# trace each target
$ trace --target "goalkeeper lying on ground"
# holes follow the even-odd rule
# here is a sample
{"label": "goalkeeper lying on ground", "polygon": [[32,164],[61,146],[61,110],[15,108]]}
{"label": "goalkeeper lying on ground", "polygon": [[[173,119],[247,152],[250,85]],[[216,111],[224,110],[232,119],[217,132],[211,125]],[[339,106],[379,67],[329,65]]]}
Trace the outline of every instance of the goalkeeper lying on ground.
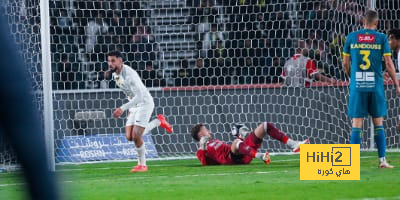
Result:
{"label": "goalkeeper lying on ground", "polygon": [[238,124],[233,127],[232,134],[237,137],[231,145],[219,140],[211,138],[210,132],[205,125],[201,123],[194,126],[191,130],[191,134],[194,139],[199,142],[199,148],[197,152],[197,156],[202,165],[217,165],[248,164],[255,158],[259,158],[267,164],[270,164],[270,157],[268,152],[262,153],[258,153],[257,151],[260,147],[264,137],[268,134],[273,138],[282,142],[292,148],[294,152],[300,152],[300,144],[310,143],[308,139],[301,141],[295,141],[289,138],[286,134],[282,132],[270,123],[264,122],[258,126],[255,130],[249,133],[249,129],[246,126]]}

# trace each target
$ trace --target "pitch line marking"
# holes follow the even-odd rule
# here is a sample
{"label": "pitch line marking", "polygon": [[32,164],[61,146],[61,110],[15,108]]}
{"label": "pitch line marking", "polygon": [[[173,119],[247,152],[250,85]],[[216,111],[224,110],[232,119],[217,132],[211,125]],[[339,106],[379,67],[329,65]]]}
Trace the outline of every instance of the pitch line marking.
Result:
{"label": "pitch line marking", "polygon": [[[91,170],[89,171],[96,170],[103,170],[120,169],[126,169],[130,167],[100,167],[98,168],[85,168],[67,169],[59,169],[55,171],[58,172],[65,172],[74,171],[78,171]],[[156,164],[152,165],[148,165],[151,167],[164,167],[183,166],[180,164]],[[294,161],[298,161],[301,159],[297,158],[296,159],[292,159],[276,160],[277,161],[272,160],[273,163],[287,162]],[[361,159],[374,157],[376,156],[364,156],[359,158],[361,158]]]}
{"label": "pitch line marking", "polygon": [[[143,179],[164,178],[181,178],[194,177],[215,176],[224,176],[239,175],[260,174],[284,173],[289,173],[290,171],[285,170],[283,171],[266,171],[246,172],[242,172],[222,173],[202,174],[192,174],[186,175],[168,176],[164,175],[160,176],[132,176],[117,178],[113,178],[113,180],[124,180],[139,179]],[[98,181],[107,182],[111,180],[109,179],[93,179],[89,180],[79,180],[79,182],[89,182]],[[0,187],[16,186],[25,185],[25,183],[14,183],[10,184],[0,184]],[[65,183],[72,183],[76,181],[71,180],[66,180],[60,182]]]}
{"label": "pitch line marking", "polygon": [[[206,174],[197,174],[178,176],[174,176],[172,177],[180,178],[189,177],[210,176],[221,176],[232,175],[253,174],[269,174],[278,172],[289,173],[290,171],[285,170],[287,171],[269,171],[247,172],[240,172],[228,173]],[[94,170],[98,169],[99,170],[123,169],[127,169],[127,167],[104,167],[100,168],[93,168],[87,169],[89,168],[75,169],[61,169],[56,171],[66,171],[64,172],[73,171]],[[139,176],[131,176],[133,177],[125,178],[120,178],[116,180],[118,180],[141,179],[152,178],[156,177],[157,178],[167,178],[172,176]],[[25,185],[25,183],[11,183],[9,184],[0,184],[0,187],[17,186],[21,185]],[[156,166],[160,167],[167,166],[182,166],[178,164],[161,164],[159,165],[150,165],[152,166]],[[287,159],[285,160],[278,160],[274,162],[286,162],[300,160],[298,159]],[[72,183],[75,181],[69,180],[61,181],[61,182],[66,183]],[[109,179],[93,179],[96,181],[109,181]],[[366,158],[375,157],[373,156],[364,156],[360,158]]]}

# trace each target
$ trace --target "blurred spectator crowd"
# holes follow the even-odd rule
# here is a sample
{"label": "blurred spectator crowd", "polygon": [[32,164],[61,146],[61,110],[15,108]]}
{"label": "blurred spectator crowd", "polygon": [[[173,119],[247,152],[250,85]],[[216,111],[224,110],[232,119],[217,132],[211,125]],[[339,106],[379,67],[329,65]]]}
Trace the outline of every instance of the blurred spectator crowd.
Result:
{"label": "blurred spectator crowd", "polygon": [[[116,49],[124,52],[126,63],[139,72],[147,87],[210,85],[250,84],[282,83],[281,75],[284,62],[294,54],[297,47],[305,49],[305,54],[316,62],[319,71],[329,77],[344,80],[344,75],[341,69],[341,48],[348,33],[358,29],[362,26],[361,18],[366,6],[362,0],[328,0],[324,1],[308,0],[289,1],[288,0],[182,0],[185,6],[177,8],[172,6],[150,7],[148,1],[51,1],[51,42],[53,81],[53,89],[113,88],[115,85],[112,80],[104,80],[103,72],[108,69],[106,58],[108,52]],[[180,14],[184,20],[180,23],[190,25],[188,30],[180,31],[192,34],[195,45],[191,50],[196,52],[185,57],[184,50],[159,49],[164,37],[175,33],[156,31],[152,31],[159,25],[151,19],[154,13],[170,12],[183,13],[184,9],[188,11],[189,15]],[[377,1],[377,7],[383,21],[378,28],[382,31],[398,27],[396,17],[400,11],[388,9],[400,7],[398,2],[384,3]],[[163,63],[165,51],[176,55],[177,62],[171,67]],[[179,39],[185,45],[186,34]],[[172,27],[176,24],[166,24]]]}

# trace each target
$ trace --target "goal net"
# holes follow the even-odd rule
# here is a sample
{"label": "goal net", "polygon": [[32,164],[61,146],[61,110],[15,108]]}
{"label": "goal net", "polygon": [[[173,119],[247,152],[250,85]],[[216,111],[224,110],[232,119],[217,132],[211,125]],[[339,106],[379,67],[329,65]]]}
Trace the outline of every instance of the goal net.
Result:
{"label": "goal net", "polygon": [[[55,158],[57,163],[111,160],[128,160],[136,157],[134,145],[125,140],[124,128],[126,113],[119,119],[112,118],[112,111],[126,102],[125,95],[116,87],[115,82],[104,77],[104,73],[108,68],[105,55],[112,50],[119,50],[124,53],[125,63],[138,71],[144,83],[149,89],[155,100],[153,117],[162,112],[173,126],[174,134],[168,134],[162,129],[155,129],[145,137],[149,158],[163,158],[193,156],[198,146],[190,135],[190,127],[201,122],[206,123],[215,138],[230,142],[234,139],[230,134],[232,123],[243,123],[252,128],[265,121],[273,123],[295,140],[310,139],[311,143],[349,143],[350,120],[347,116],[347,101],[348,91],[347,80],[341,68],[341,52],[345,37],[350,32],[361,28],[362,13],[368,8],[375,7],[379,11],[381,19],[380,31],[385,32],[390,28],[398,27],[397,5],[395,1],[374,2],[369,0],[322,1],[290,0],[240,0],[236,1],[220,0],[200,0],[194,1],[176,0],[118,1],[50,0],[52,72],[53,78]],[[286,86],[281,76],[285,61],[295,54],[297,47],[306,50],[309,58],[313,59],[319,73],[338,80],[338,84],[311,83],[306,86]],[[388,149],[398,149],[397,122],[397,101],[392,85],[387,84],[388,112],[385,124]],[[279,153],[292,151],[288,147],[266,136],[261,149]],[[365,120],[362,149],[373,149],[368,120]],[[21,22],[12,21],[15,25]]]}

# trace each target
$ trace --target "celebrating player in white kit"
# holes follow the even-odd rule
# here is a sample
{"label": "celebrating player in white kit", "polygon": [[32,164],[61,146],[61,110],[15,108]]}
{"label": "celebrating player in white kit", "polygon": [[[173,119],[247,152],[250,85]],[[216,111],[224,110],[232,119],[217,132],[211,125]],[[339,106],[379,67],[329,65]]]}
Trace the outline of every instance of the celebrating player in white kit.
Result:
{"label": "celebrating player in white kit", "polygon": [[122,115],[124,111],[129,110],[129,112],[125,128],[127,141],[134,141],[136,147],[138,158],[138,165],[132,168],[131,172],[144,172],[148,170],[146,163],[145,152],[145,145],[142,138],[142,135],[147,133],[156,127],[159,126],[165,129],[169,133],[173,132],[171,126],[162,114],[159,114],[155,120],[149,121],[154,109],[154,103],[153,98],[143,83],[138,74],[138,73],[129,66],[123,64],[123,60],[122,53],[118,51],[113,51],[108,54],[107,61],[108,59],[109,71],[105,73],[112,73],[113,78],[118,86],[125,94],[128,98],[129,101],[113,111],[113,116],[118,118]]}

